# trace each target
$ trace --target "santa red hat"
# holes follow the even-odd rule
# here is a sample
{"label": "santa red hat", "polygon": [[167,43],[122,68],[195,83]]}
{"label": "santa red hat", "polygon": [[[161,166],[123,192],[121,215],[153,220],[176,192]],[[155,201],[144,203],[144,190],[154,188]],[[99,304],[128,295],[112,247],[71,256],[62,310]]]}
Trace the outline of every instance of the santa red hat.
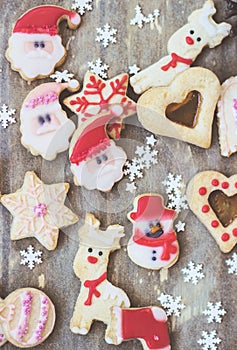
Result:
{"label": "santa red hat", "polygon": [[164,205],[162,196],[158,195],[146,194],[138,197],[138,200],[135,200],[135,206],[134,211],[128,213],[128,219],[132,221],[143,221],[156,220],[154,219],[161,220],[174,220],[176,213],[175,211],[171,209],[167,209]]}
{"label": "santa red hat", "polygon": [[31,9],[21,16],[16,23],[12,33],[42,34],[48,34],[52,36],[58,34],[58,25],[61,20],[66,19],[70,28],[75,29],[79,26],[80,22],[80,16],[77,12],[72,12],[62,7],[46,5],[47,6],[39,6]]}

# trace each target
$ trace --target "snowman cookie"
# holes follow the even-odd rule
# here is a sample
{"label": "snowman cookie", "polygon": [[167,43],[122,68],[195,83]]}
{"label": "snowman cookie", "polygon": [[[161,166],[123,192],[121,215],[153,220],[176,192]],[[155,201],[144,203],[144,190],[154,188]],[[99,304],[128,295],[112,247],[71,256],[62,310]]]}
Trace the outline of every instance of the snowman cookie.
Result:
{"label": "snowman cookie", "polygon": [[29,93],[24,101],[20,112],[21,124],[20,128],[22,135],[21,141],[24,147],[30,150],[33,155],[40,155],[45,159],[50,161],[56,158],[57,154],[66,150],[69,146],[69,139],[75,130],[75,126],[73,122],[67,118],[66,112],[64,112],[59,101],[59,94],[65,89],[72,91],[78,90],[79,86],[78,80],[72,80],[68,83],[60,83],[52,82],[39,85]]}
{"label": "snowman cookie", "polygon": [[36,7],[29,10],[18,19],[14,27],[13,32],[9,40],[9,45],[6,54],[6,58],[11,64],[12,69],[19,72],[22,78],[29,81],[50,76],[54,71],[55,67],[60,66],[64,61],[66,57],[66,50],[62,44],[62,40],[58,33],[58,24],[66,18],[69,28],[76,29],[80,24],[80,16],[76,12],[72,12],[59,6],[47,5]]}
{"label": "snowman cookie", "polygon": [[179,255],[179,245],[177,239],[175,230],[173,228],[173,222],[177,216],[176,212],[173,210],[165,207],[162,196],[158,194],[143,194],[135,198],[133,211],[128,213],[128,218],[133,224],[133,234],[128,243],[127,250],[129,256],[133,262],[142,267],[149,269],[157,270],[163,268],[168,268],[174,264],[177,260]]}
{"label": "snowman cookie", "polygon": [[41,291],[33,288],[22,288],[24,289],[19,289],[10,294],[5,300],[0,300],[0,325],[3,330],[3,334],[0,334],[1,336],[5,336],[5,340],[7,340],[16,346],[22,348],[31,348],[41,343],[46,340],[53,330],[55,322],[55,311],[54,306],[48,296]]}
{"label": "snowman cookie", "polygon": [[176,76],[181,72],[189,68],[190,66],[206,45],[212,48],[220,44],[225,37],[229,35],[231,29],[231,25],[225,22],[218,24],[213,20],[213,16],[216,12],[213,0],[207,0],[201,9],[195,11],[188,17],[188,23],[173,34],[169,40],[168,45],[168,49],[169,55],[162,58],[156,63],[135,75],[129,80],[135,91],[138,95],[152,87],[163,86],[169,85]]}

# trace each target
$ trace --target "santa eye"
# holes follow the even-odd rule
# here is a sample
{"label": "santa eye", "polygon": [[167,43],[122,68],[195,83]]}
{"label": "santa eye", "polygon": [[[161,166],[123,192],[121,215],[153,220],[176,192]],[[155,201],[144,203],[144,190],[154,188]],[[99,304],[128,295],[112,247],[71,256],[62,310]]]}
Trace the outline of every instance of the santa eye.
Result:
{"label": "santa eye", "polygon": [[100,158],[98,157],[96,157],[96,161],[99,166],[102,162]]}
{"label": "santa eye", "polygon": [[108,159],[108,158],[106,154],[103,154],[102,157],[103,161],[107,161]]}
{"label": "santa eye", "polygon": [[38,119],[39,124],[42,125],[45,123],[45,119],[41,116],[39,116]]}
{"label": "santa eye", "polygon": [[34,47],[37,48],[39,47],[39,42],[37,41],[34,42]]}
{"label": "santa eye", "polygon": [[51,118],[49,114],[46,114],[45,120],[48,122],[52,121],[51,120]]}
{"label": "santa eye", "polygon": [[40,43],[40,47],[43,48],[45,48],[45,44],[42,40]]}
{"label": "santa eye", "polygon": [[92,248],[88,248],[88,252],[91,253],[92,253],[93,249]]}
{"label": "santa eye", "polygon": [[199,42],[202,40],[201,37],[198,37],[197,40]]}
{"label": "santa eye", "polygon": [[98,255],[101,256],[103,255],[103,252],[101,251],[99,251]]}
{"label": "santa eye", "polygon": [[194,34],[194,30],[190,30],[190,34],[193,35]]}

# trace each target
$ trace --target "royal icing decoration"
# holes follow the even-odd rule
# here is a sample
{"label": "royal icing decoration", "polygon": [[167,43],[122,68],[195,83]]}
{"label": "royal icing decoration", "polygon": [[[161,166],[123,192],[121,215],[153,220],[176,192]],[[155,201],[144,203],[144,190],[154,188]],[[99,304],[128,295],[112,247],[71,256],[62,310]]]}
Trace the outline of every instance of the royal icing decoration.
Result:
{"label": "royal icing decoration", "polygon": [[79,84],[76,80],[72,80],[68,83],[46,83],[38,86],[30,92],[23,103],[20,113],[21,123],[21,128],[20,128],[22,135],[21,141],[24,146],[25,147],[30,150],[33,155],[40,155],[47,160],[54,160],[58,153],[65,151],[69,146],[69,139],[75,130],[75,126],[73,122],[67,118],[67,114],[63,110],[59,101],[59,97],[64,88],[73,91],[79,89]]}
{"label": "royal icing decoration", "polygon": [[133,211],[128,213],[128,218],[133,224],[133,234],[129,241],[127,249],[129,257],[137,264],[145,268],[154,270],[172,266],[177,261],[179,253],[179,247],[175,231],[173,228],[173,222],[177,215],[175,211],[164,206],[163,199],[159,194],[143,194],[135,198]]}
{"label": "royal icing decoration", "polygon": [[51,333],[54,327],[55,319],[55,311],[54,306],[48,296],[39,290],[31,288],[26,288],[13,291],[4,301],[0,300],[0,324],[4,332],[5,338],[7,340],[16,346],[23,348],[27,348],[35,346],[43,342]]}
{"label": "royal icing decoration", "polygon": [[237,152],[237,77],[232,77],[227,80],[222,84],[221,89],[221,93],[220,98],[218,104],[218,112],[217,117],[218,115],[219,136],[219,140],[221,151],[221,156],[229,157],[233,153]]}
{"label": "royal icing decoration", "polygon": [[66,19],[69,27],[72,29],[76,29],[80,24],[80,16],[75,12],[71,12],[59,6],[47,5],[33,8],[28,11],[19,18],[14,27],[13,32],[9,40],[9,46],[6,52],[6,57],[11,64],[12,69],[19,72],[23,79],[28,80],[32,80],[49,76],[54,70],[55,66],[61,65],[64,61],[66,57],[66,51],[62,43],[61,37],[58,34],[58,26],[61,21]]}
{"label": "royal icing decoration", "polygon": [[108,325],[110,320],[110,310],[112,306],[129,307],[130,303],[128,298],[124,291],[112,285],[107,279],[107,268],[109,256],[111,252],[120,248],[119,240],[124,236],[123,231],[123,227],[119,225],[111,225],[104,231],[99,230],[100,222],[91,214],[86,214],[85,223],[79,230],[80,246],[74,261],[74,272],[81,281],[81,289],[75,307],[74,313],[71,321],[70,328],[73,333],[82,334],[87,334],[92,324],[93,320],[99,320]]}
{"label": "royal icing decoration", "polygon": [[203,171],[205,172],[198,173],[190,182],[187,189],[187,197],[190,208],[194,213],[207,228],[216,241],[221,251],[227,253],[233,249],[237,242],[237,174],[229,178],[218,172],[214,171]]}
{"label": "royal icing decoration", "polygon": [[156,63],[135,75],[130,80],[135,92],[140,94],[151,87],[164,86],[169,85],[176,75],[189,68],[192,63],[200,53],[205,46],[212,48],[220,44],[223,39],[230,33],[231,25],[225,22],[218,24],[213,20],[213,16],[216,12],[213,0],[208,0],[201,9],[195,11],[188,17],[188,23],[181,28],[170,37],[168,44],[168,51],[169,55],[162,58]]}
{"label": "royal icing decoration", "polygon": [[49,250],[53,250],[56,248],[59,232],[59,228],[70,225],[78,221],[78,217],[63,204],[70,186],[66,183],[61,183],[49,185],[45,185],[36,175],[34,172],[26,172],[23,187],[14,193],[2,196],[1,199],[2,204],[10,211],[13,216],[13,220],[11,230],[11,240],[17,240],[29,237],[33,237],[37,238],[39,242]]}

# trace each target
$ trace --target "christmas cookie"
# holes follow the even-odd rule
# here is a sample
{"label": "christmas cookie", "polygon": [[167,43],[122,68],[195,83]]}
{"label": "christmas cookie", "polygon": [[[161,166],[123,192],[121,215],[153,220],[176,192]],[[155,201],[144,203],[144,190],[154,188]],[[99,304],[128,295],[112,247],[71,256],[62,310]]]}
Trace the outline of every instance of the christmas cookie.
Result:
{"label": "christmas cookie", "polygon": [[107,335],[111,338],[105,339],[108,343],[117,345],[120,344],[124,341],[135,339],[139,339],[141,341],[144,350],[152,349],[161,350],[169,350],[171,349],[168,331],[167,318],[166,314],[163,309],[153,306],[151,307],[135,308],[123,309],[119,307],[112,307],[111,312],[111,321]]}
{"label": "christmas cookie", "polygon": [[2,204],[10,211],[13,216],[13,220],[11,230],[11,240],[17,240],[29,237],[33,237],[37,238],[39,242],[49,250],[54,250],[56,247],[60,228],[73,224],[78,221],[78,217],[64,205],[64,203],[69,187],[69,183],[61,183],[49,185],[45,185],[36,175],[34,172],[26,172],[23,185],[17,192],[2,196],[1,199]]}
{"label": "christmas cookie", "polygon": [[53,330],[55,321],[55,311],[54,306],[50,299],[42,291],[31,288],[25,288],[23,289],[19,289],[10,294],[4,301],[0,300],[0,324],[4,331],[5,336],[7,340],[16,346],[22,348],[31,348],[41,343],[46,340]]}
{"label": "christmas cookie", "polygon": [[9,40],[9,45],[6,53],[6,57],[11,64],[12,69],[19,72],[23,79],[30,81],[33,80],[46,77],[53,73],[55,68],[63,63],[66,57],[66,50],[62,44],[62,40],[58,33],[58,26],[61,21],[66,19],[68,24],[69,28],[74,29],[78,28],[80,21],[80,16],[75,12],[71,12],[59,6],[47,5],[35,7],[29,10],[18,19],[14,27],[13,32]]}
{"label": "christmas cookie", "polygon": [[219,136],[219,140],[221,151],[221,156],[229,157],[233,153],[237,151],[237,77],[232,77],[225,81],[221,87],[221,94],[218,105],[218,112],[217,117],[218,115]]}
{"label": "christmas cookie", "polygon": [[198,173],[190,182],[187,188],[187,197],[190,208],[199,219],[207,228],[216,241],[221,251],[227,253],[233,249],[237,242],[237,174],[229,178],[218,172],[214,171],[203,171],[205,172]]}
{"label": "christmas cookie", "polygon": [[129,307],[130,303],[128,298],[124,291],[113,285],[107,280],[107,267],[110,253],[120,248],[120,240],[124,235],[124,230],[123,226],[117,225],[110,225],[105,231],[99,230],[100,222],[91,214],[86,214],[85,223],[79,230],[80,245],[74,261],[74,270],[76,275],[81,281],[81,289],[75,307],[72,319],[71,318],[70,328],[73,333],[80,334],[87,334],[89,331],[94,320],[98,320],[103,322],[109,326],[111,316],[110,309],[115,306],[124,307]]}
{"label": "christmas cookie", "polygon": [[139,99],[137,108],[139,120],[145,129],[160,135],[172,137],[180,140],[188,142],[203,148],[209,148],[211,143],[212,131],[212,125],[216,106],[220,92],[220,84],[218,79],[214,73],[207,69],[199,67],[194,67],[179,74],[172,82],[169,86],[152,88],[143,94]]}
{"label": "christmas cookie", "polygon": [[75,80],[73,80],[68,83],[58,83],[54,82],[42,84],[38,86],[30,92],[23,103],[20,114],[21,120],[21,130],[22,136],[21,141],[24,147],[30,150],[33,155],[40,155],[47,160],[52,160],[56,158],[57,154],[66,150],[69,146],[69,139],[74,131],[75,127],[74,123],[68,119],[66,114],[62,109],[59,100],[60,93],[65,89],[68,89],[73,92],[79,88],[79,83]]}
{"label": "christmas cookie", "polygon": [[177,216],[176,212],[173,210],[165,207],[162,196],[155,194],[143,194],[135,198],[133,211],[128,213],[128,218],[133,224],[133,234],[128,243],[127,250],[129,256],[134,263],[144,268],[156,270],[163,268],[167,268],[173,265],[177,261],[179,254],[179,246],[174,228],[173,227],[173,222]]}
{"label": "christmas cookie", "polygon": [[[4,345],[7,341],[6,337],[4,333],[3,328],[1,324],[1,320],[0,323],[0,347]],[[3,300],[0,298],[0,306]]]}
{"label": "christmas cookie", "polygon": [[231,25],[225,22],[218,24],[213,20],[213,16],[216,12],[213,0],[207,0],[202,8],[195,11],[188,17],[188,23],[181,28],[170,37],[168,44],[168,51],[169,55],[162,58],[156,63],[135,75],[130,80],[135,92],[140,94],[151,87],[164,86],[169,85],[176,76],[182,71],[187,70],[206,45],[212,48],[220,44],[225,37],[229,35],[231,29]]}

